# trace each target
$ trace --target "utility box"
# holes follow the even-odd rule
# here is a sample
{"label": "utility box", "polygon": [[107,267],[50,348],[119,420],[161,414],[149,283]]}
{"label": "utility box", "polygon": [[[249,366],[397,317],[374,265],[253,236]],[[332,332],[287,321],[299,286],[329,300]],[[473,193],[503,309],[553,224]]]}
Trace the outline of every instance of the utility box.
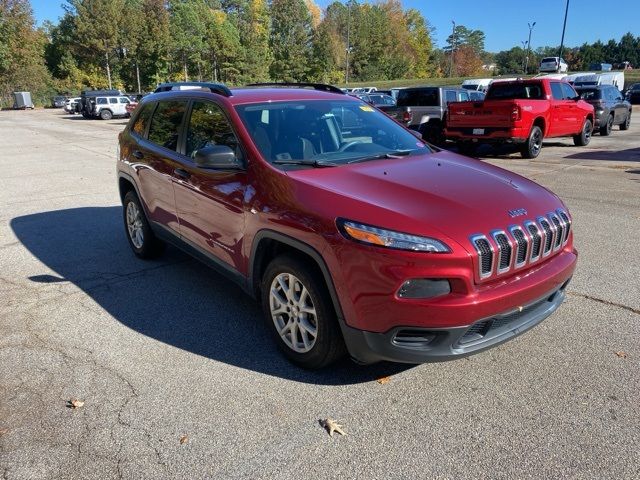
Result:
{"label": "utility box", "polygon": [[34,105],[32,101],[30,92],[13,92],[14,99],[14,103],[13,108],[16,109],[26,109],[28,108],[33,109]]}

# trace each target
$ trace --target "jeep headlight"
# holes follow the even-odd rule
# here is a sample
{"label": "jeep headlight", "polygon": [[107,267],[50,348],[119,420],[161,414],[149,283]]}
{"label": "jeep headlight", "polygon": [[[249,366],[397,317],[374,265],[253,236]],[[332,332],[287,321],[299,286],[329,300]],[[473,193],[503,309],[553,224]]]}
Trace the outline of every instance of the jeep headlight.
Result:
{"label": "jeep headlight", "polygon": [[338,228],[344,237],[357,242],[369,245],[401,250],[438,253],[447,253],[451,252],[450,248],[442,242],[432,238],[413,235],[380,228],[343,219],[338,219],[337,224]]}

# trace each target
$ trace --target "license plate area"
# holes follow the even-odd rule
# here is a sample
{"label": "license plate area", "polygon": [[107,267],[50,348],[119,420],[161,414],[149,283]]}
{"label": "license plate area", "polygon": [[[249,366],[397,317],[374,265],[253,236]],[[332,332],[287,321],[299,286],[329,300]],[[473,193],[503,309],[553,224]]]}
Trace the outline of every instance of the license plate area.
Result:
{"label": "license plate area", "polygon": [[484,135],[485,131],[485,129],[481,128],[474,128],[472,132],[474,136],[475,135]]}

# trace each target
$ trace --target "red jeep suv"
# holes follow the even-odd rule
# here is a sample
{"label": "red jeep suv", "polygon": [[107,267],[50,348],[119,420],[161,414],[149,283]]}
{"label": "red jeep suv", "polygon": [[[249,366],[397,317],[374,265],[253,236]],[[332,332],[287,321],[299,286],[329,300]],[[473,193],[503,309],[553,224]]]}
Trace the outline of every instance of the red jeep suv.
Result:
{"label": "red jeep suv", "polygon": [[144,98],[119,138],[118,180],[128,241],[136,255],[143,258],[157,257],[166,241],[174,244],[221,271],[260,301],[274,339],[288,358],[302,367],[319,369],[347,353],[360,364],[384,360],[413,363],[457,358],[495,346],[535,326],[559,307],[576,264],[570,215],[558,196],[528,179],[487,164],[430,146],[382,112],[332,86],[319,84],[258,84],[232,90],[219,83],[174,83],[160,85],[155,93]]}

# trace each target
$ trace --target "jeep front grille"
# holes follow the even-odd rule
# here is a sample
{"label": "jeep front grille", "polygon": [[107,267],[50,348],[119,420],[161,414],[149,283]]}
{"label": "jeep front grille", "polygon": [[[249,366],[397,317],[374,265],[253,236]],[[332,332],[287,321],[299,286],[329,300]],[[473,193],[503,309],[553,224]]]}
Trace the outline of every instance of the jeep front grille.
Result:
{"label": "jeep front grille", "polygon": [[490,235],[478,234],[473,235],[469,238],[477,255],[478,273],[481,280],[494,276],[501,275],[513,270],[520,269],[532,264],[558,250],[567,243],[571,227],[571,220],[566,212],[560,209],[543,216],[538,217],[534,220],[524,221],[522,225],[512,225],[505,230],[493,230]]}

